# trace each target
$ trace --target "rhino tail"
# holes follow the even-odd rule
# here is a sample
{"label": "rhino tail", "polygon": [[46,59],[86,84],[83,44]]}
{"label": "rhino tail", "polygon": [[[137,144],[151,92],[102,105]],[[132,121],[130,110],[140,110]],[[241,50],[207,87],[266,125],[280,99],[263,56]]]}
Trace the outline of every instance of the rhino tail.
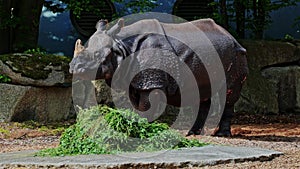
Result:
{"label": "rhino tail", "polygon": [[234,44],[235,48],[235,51],[237,56],[246,56],[247,55],[247,51],[243,46],[242,48],[242,44],[241,46],[237,41],[234,42],[235,46]]}
{"label": "rhino tail", "polygon": [[240,47],[236,49],[237,56],[245,56],[247,54],[247,50],[245,48],[241,47]]}

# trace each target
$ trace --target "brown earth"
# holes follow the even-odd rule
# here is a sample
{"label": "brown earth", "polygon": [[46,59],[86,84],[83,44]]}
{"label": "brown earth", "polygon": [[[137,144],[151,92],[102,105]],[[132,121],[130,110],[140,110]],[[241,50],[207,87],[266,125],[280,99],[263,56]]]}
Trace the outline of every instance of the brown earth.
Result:
{"label": "brown earth", "polygon": [[[257,115],[251,114],[239,113],[234,116],[232,128],[232,132],[233,136],[229,138],[225,138],[206,136],[191,136],[191,138],[195,138],[215,144],[222,144],[236,146],[259,147],[283,152],[283,155],[272,160],[263,162],[259,161],[238,163],[232,163],[212,166],[204,167],[205,168],[272,168],[296,168],[300,168],[300,115],[285,114],[287,115],[269,114]],[[27,150],[32,150],[48,148],[57,146],[59,142],[59,137],[64,128],[62,127],[58,128],[56,127],[29,125],[18,123],[0,123],[0,153]]]}

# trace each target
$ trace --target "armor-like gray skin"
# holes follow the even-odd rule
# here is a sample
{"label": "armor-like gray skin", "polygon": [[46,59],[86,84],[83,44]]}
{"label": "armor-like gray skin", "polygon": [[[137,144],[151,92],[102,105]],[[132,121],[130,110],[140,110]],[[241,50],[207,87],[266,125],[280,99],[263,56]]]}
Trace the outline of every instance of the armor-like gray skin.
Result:
{"label": "armor-like gray skin", "polygon": [[[186,23],[178,24],[168,24],[160,23],[156,20],[142,20],[127,26],[123,27],[124,22],[121,18],[111,29],[106,30],[106,21],[100,20],[97,24],[97,30],[90,38],[86,45],[82,47],[80,39],[76,42],[73,61],[70,64],[70,72],[79,77],[90,80],[99,79],[105,79],[110,86],[113,75],[123,59],[134,53],[138,53],[134,62],[142,66],[143,62],[147,62],[148,58],[156,56],[154,55],[142,55],[145,53],[139,51],[150,49],[157,49],[169,51],[175,54],[176,58],[169,59],[167,63],[158,63],[168,67],[174,74],[178,73],[176,68],[179,60],[185,62],[192,72],[196,80],[201,98],[200,99],[201,104],[196,121],[188,135],[195,134],[200,134],[202,129],[210,107],[211,89],[210,80],[204,65],[199,57],[185,44],[174,38],[165,36],[167,31],[171,30],[177,32],[185,31]],[[223,65],[226,78],[227,93],[224,111],[219,124],[219,128],[215,134],[218,136],[231,136],[230,123],[234,109],[234,105],[237,101],[240,95],[241,89],[248,73],[248,69],[246,57],[246,50],[225,30],[210,19],[202,19],[191,22],[202,31],[211,42],[218,54]],[[175,80],[178,77],[172,77],[165,72],[157,69],[147,69],[137,74],[130,83],[129,90],[129,94],[131,101],[139,111],[145,111],[150,108],[149,94],[152,90],[157,89],[163,90],[167,98],[167,103],[176,106],[180,106],[181,98],[179,88]],[[151,29],[155,29],[162,33],[152,33]],[[128,73],[133,66],[128,66]]]}

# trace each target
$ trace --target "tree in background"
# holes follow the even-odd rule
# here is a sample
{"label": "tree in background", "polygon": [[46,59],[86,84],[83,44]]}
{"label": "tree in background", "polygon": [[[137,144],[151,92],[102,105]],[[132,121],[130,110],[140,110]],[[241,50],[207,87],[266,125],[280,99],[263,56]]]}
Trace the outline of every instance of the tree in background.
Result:
{"label": "tree in background", "polygon": [[30,48],[36,48],[38,40],[39,22],[41,12],[44,0],[30,0],[32,1],[24,0],[0,0],[0,35],[1,39],[0,46],[0,53],[8,53],[14,51],[18,52],[23,51]]}
{"label": "tree in background", "polygon": [[271,12],[285,7],[292,6],[296,6],[300,0],[274,0],[276,1],[268,0],[218,0],[212,4],[216,10],[216,20],[223,26],[229,30],[232,29],[229,25],[234,22],[235,26],[234,34],[240,38],[245,38],[245,30],[251,30],[253,38],[258,39],[262,39],[264,30],[269,26],[272,21],[270,16]]}
{"label": "tree in background", "polygon": [[[42,8],[44,5],[52,11],[55,12],[61,12],[65,10],[72,10],[75,15],[79,17],[82,11],[90,11],[100,16],[98,18],[103,18],[102,12],[93,5],[93,0],[62,0],[58,2],[54,0],[4,0],[0,0],[0,35],[1,39],[0,46],[0,54],[14,52],[22,52],[27,49],[37,48],[37,43],[39,31],[39,21]],[[227,30],[233,30],[233,27],[230,27],[230,23],[235,23],[233,34],[240,38],[245,38],[245,30],[250,30],[253,34],[253,38],[258,39],[262,39],[264,30],[269,26],[271,22],[270,13],[281,8],[289,6],[296,5],[300,0],[221,0],[217,0],[210,5],[215,7],[216,11],[213,18]],[[125,0],[111,0],[112,2],[124,4],[124,8],[114,17],[119,17],[126,14],[150,11],[158,5],[156,0],[133,0],[129,1]],[[67,9],[62,6],[61,2],[67,4]],[[300,17],[297,22],[298,26],[300,22]],[[102,2],[105,0],[97,0],[97,2]]]}
{"label": "tree in background", "polygon": [[[104,0],[62,0],[58,1],[54,0],[29,0],[0,0],[0,35],[1,39],[0,46],[0,54],[7,53],[18,52],[22,52],[28,49],[33,49],[37,48],[39,29],[39,22],[42,9],[43,5],[44,5],[52,11],[55,12],[62,12],[65,10],[72,10],[75,15],[79,17],[82,11],[92,11],[94,14],[99,15],[99,18],[103,18],[103,14],[101,12],[92,2],[95,1],[104,3]],[[112,2],[120,3],[124,3],[124,7],[123,11],[131,8],[131,13],[145,12],[150,10],[157,6],[157,0],[133,0],[129,1],[121,0],[112,0]],[[67,8],[63,7],[62,2],[67,4]],[[122,12],[118,15],[127,14],[126,12]]]}

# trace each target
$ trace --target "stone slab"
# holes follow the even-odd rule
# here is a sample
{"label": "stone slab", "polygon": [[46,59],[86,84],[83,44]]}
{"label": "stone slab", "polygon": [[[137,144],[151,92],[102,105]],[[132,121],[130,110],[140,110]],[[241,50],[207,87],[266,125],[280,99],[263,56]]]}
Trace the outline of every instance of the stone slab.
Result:
{"label": "stone slab", "polygon": [[82,155],[58,157],[35,157],[34,154],[37,151],[28,151],[0,154],[0,167],[11,167],[15,166],[20,167],[40,167],[44,168],[51,167],[88,168],[158,168],[181,167],[195,167],[220,164],[232,162],[254,161],[257,160],[263,161],[264,160],[270,160],[282,154],[281,152],[258,148],[240,147],[236,147],[213,145],[208,146],[165,151],[138,153],[126,153],[115,155]]}

